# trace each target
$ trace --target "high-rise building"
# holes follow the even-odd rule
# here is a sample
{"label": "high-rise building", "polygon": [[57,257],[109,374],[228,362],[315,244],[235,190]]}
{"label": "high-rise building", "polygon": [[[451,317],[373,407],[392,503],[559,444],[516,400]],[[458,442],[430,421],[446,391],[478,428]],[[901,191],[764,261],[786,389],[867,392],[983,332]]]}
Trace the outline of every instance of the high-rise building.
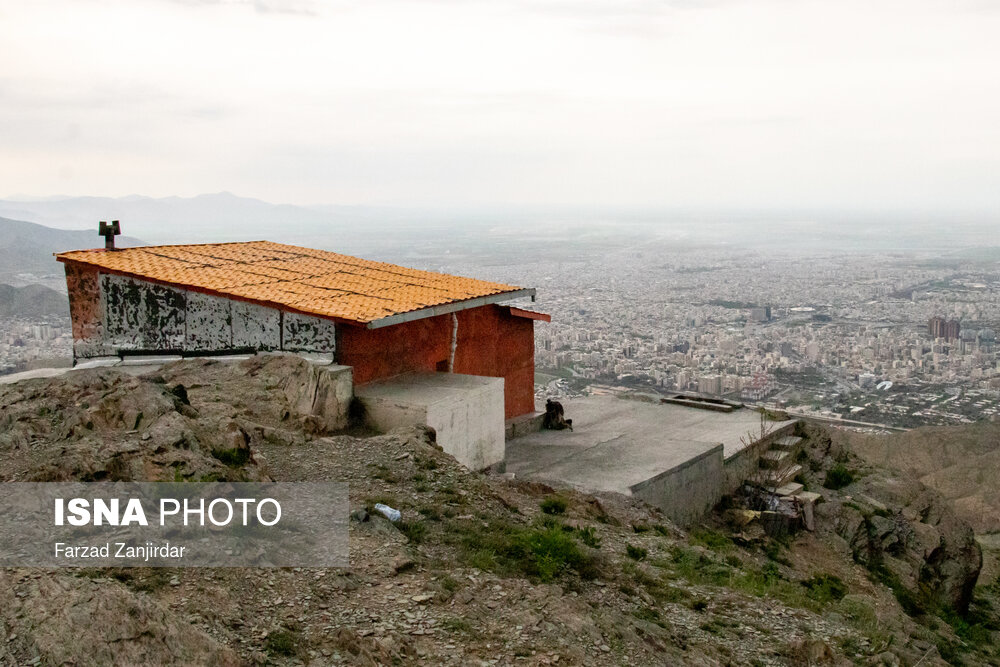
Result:
{"label": "high-rise building", "polygon": [[699,393],[714,395],[720,395],[722,392],[722,383],[720,375],[702,376],[698,381],[698,389]]}
{"label": "high-rise building", "polygon": [[955,340],[959,338],[961,330],[958,320],[946,320],[942,317],[936,316],[929,320],[928,325],[928,332],[931,338],[943,338],[947,340]]}

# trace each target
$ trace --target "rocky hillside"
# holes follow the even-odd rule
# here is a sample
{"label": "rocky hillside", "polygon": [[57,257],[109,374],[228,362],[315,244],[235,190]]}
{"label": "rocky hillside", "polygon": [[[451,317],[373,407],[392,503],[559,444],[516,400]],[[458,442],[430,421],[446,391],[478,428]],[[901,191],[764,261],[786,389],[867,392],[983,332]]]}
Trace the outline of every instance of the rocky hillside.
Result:
{"label": "rocky hillside", "polygon": [[909,473],[950,500],[958,514],[980,534],[1000,532],[1000,486],[994,482],[1000,470],[1000,423],[981,422],[965,426],[953,427],[926,427],[900,434],[881,436],[843,432],[836,435],[846,446],[872,464],[890,467]]}
{"label": "rocky hillside", "polygon": [[[997,626],[977,588],[978,551],[968,526],[953,517],[937,495],[917,483],[859,461],[818,430],[804,431],[803,482],[828,497],[817,509],[817,532],[774,532],[725,507],[688,532],[671,525],[658,511],[621,496],[595,496],[466,471],[434,445],[433,433],[418,429],[384,435],[328,433],[308,397],[315,371],[294,357],[263,356],[238,364],[185,360],[140,378],[101,369],[0,387],[0,482],[40,480],[333,480],[349,482],[352,509],[350,569],[0,569],[0,664],[380,665],[384,664],[507,665],[897,665],[996,664],[992,635]],[[402,521],[393,524],[370,510],[377,501],[402,510]]]}
{"label": "rocky hillside", "polygon": [[69,308],[67,296],[40,284],[27,285],[23,287],[15,287],[5,284],[0,284],[0,318],[10,318],[37,319],[54,316],[69,318]]}

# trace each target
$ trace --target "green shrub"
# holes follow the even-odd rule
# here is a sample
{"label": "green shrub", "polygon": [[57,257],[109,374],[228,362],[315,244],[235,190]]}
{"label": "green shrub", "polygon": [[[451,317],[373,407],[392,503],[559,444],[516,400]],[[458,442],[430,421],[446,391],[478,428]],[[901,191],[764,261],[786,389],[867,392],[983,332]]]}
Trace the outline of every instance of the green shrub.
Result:
{"label": "green shrub", "polygon": [[807,596],[816,601],[822,603],[826,603],[839,601],[844,598],[848,591],[846,584],[838,577],[834,575],[822,574],[818,574],[800,583],[807,588]]}
{"label": "green shrub", "polygon": [[425,521],[412,521],[401,520],[394,525],[414,544],[420,543],[426,535],[427,531],[427,525]]}
{"label": "green shrub", "polygon": [[629,558],[638,561],[644,560],[648,555],[648,550],[642,547],[628,544],[626,546],[626,553]]}
{"label": "green shrub", "polygon": [[557,496],[552,496],[542,501],[540,507],[543,513],[551,515],[560,515],[566,512],[568,505],[566,500]]}
{"label": "green shrub", "polygon": [[551,581],[572,570],[585,579],[597,578],[598,572],[596,560],[580,548],[571,533],[554,523],[524,527],[501,521],[493,521],[485,526],[481,524],[452,528],[457,533],[463,559],[471,566],[501,574],[526,576],[545,582]]}
{"label": "green shrub", "polygon": [[250,452],[249,448],[233,448],[229,449],[212,449],[212,456],[227,466],[236,468],[241,467],[249,461],[250,456]]}
{"label": "green shrub", "polygon": [[725,552],[731,550],[734,546],[732,540],[726,535],[719,531],[703,527],[699,527],[692,530],[690,534],[691,541],[696,544],[701,544],[714,551],[721,552]]}
{"label": "green shrub", "polygon": [[285,656],[295,656],[298,652],[301,639],[297,633],[286,630],[277,630],[268,634],[265,643],[265,648],[266,652],[272,655]]}
{"label": "green shrub", "polygon": [[850,470],[842,463],[838,463],[827,472],[823,485],[825,487],[832,490],[838,490],[852,483],[855,478],[854,473]]}

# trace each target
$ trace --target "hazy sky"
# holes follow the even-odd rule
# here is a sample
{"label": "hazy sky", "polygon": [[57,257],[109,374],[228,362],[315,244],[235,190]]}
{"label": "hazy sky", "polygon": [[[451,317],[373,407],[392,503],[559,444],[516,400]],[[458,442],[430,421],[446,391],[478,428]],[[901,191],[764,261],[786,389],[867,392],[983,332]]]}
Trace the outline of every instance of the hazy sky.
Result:
{"label": "hazy sky", "polygon": [[1000,211],[1000,4],[987,0],[759,0],[286,0],[0,0],[0,195],[185,195],[224,190],[277,202],[423,205],[572,204],[620,206],[910,208]]}

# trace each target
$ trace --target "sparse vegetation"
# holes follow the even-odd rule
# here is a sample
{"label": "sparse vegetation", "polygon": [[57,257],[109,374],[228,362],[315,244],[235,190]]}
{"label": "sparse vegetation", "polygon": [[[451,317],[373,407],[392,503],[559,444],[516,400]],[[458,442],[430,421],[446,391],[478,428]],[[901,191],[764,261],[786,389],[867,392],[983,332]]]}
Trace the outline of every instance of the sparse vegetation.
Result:
{"label": "sparse vegetation", "polygon": [[591,525],[577,529],[577,533],[582,543],[589,547],[596,549],[600,548],[600,540],[597,536],[595,530]]}
{"label": "sparse vegetation", "polygon": [[564,498],[557,496],[552,496],[547,498],[540,503],[540,510],[546,514],[553,515],[559,515],[564,514],[568,506],[567,502]]}
{"label": "sparse vegetation", "polygon": [[832,490],[838,490],[847,486],[853,482],[855,478],[855,473],[850,470],[842,463],[837,463],[828,471],[823,482],[823,486]]}
{"label": "sparse vegetation", "polygon": [[298,655],[302,640],[298,633],[288,630],[275,630],[268,634],[265,643],[265,651],[272,656],[284,656],[289,657]]}
{"label": "sparse vegetation", "polygon": [[630,558],[637,561],[645,560],[648,555],[648,550],[642,547],[630,544],[626,544],[626,555]]}
{"label": "sparse vegetation", "polygon": [[245,465],[249,461],[251,452],[249,448],[231,448],[227,449],[212,449],[212,456],[222,463],[233,468],[239,468]]}
{"label": "sparse vegetation", "polygon": [[847,587],[841,579],[835,575],[825,574],[819,574],[801,582],[801,583],[808,591],[807,595],[812,599],[822,603],[826,603],[838,601],[844,598],[848,591]]}
{"label": "sparse vegetation", "polygon": [[427,533],[427,526],[425,521],[412,521],[400,520],[394,525],[408,538],[410,542],[417,544],[423,541]]}
{"label": "sparse vegetation", "polygon": [[691,541],[696,544],[701,544],[714,551],[721,552],[727,552],[733,549],[734,545],[730,537],[719,531],[704,527],[699,527],[694,529],[690,533]]}
{"label": "sparse vegetation", "polygon": [[594,579],[598,574],[598,565],[595,557],[582,550],[571,534],[555,523],[542,523],[525,527],[507,522],[495,520],[486,524],[475,524],[460,528],[453,527],[465,561],[471,566],[505,575],[519,574],[545,582],[551,581],[572,571],[584,579]]}

